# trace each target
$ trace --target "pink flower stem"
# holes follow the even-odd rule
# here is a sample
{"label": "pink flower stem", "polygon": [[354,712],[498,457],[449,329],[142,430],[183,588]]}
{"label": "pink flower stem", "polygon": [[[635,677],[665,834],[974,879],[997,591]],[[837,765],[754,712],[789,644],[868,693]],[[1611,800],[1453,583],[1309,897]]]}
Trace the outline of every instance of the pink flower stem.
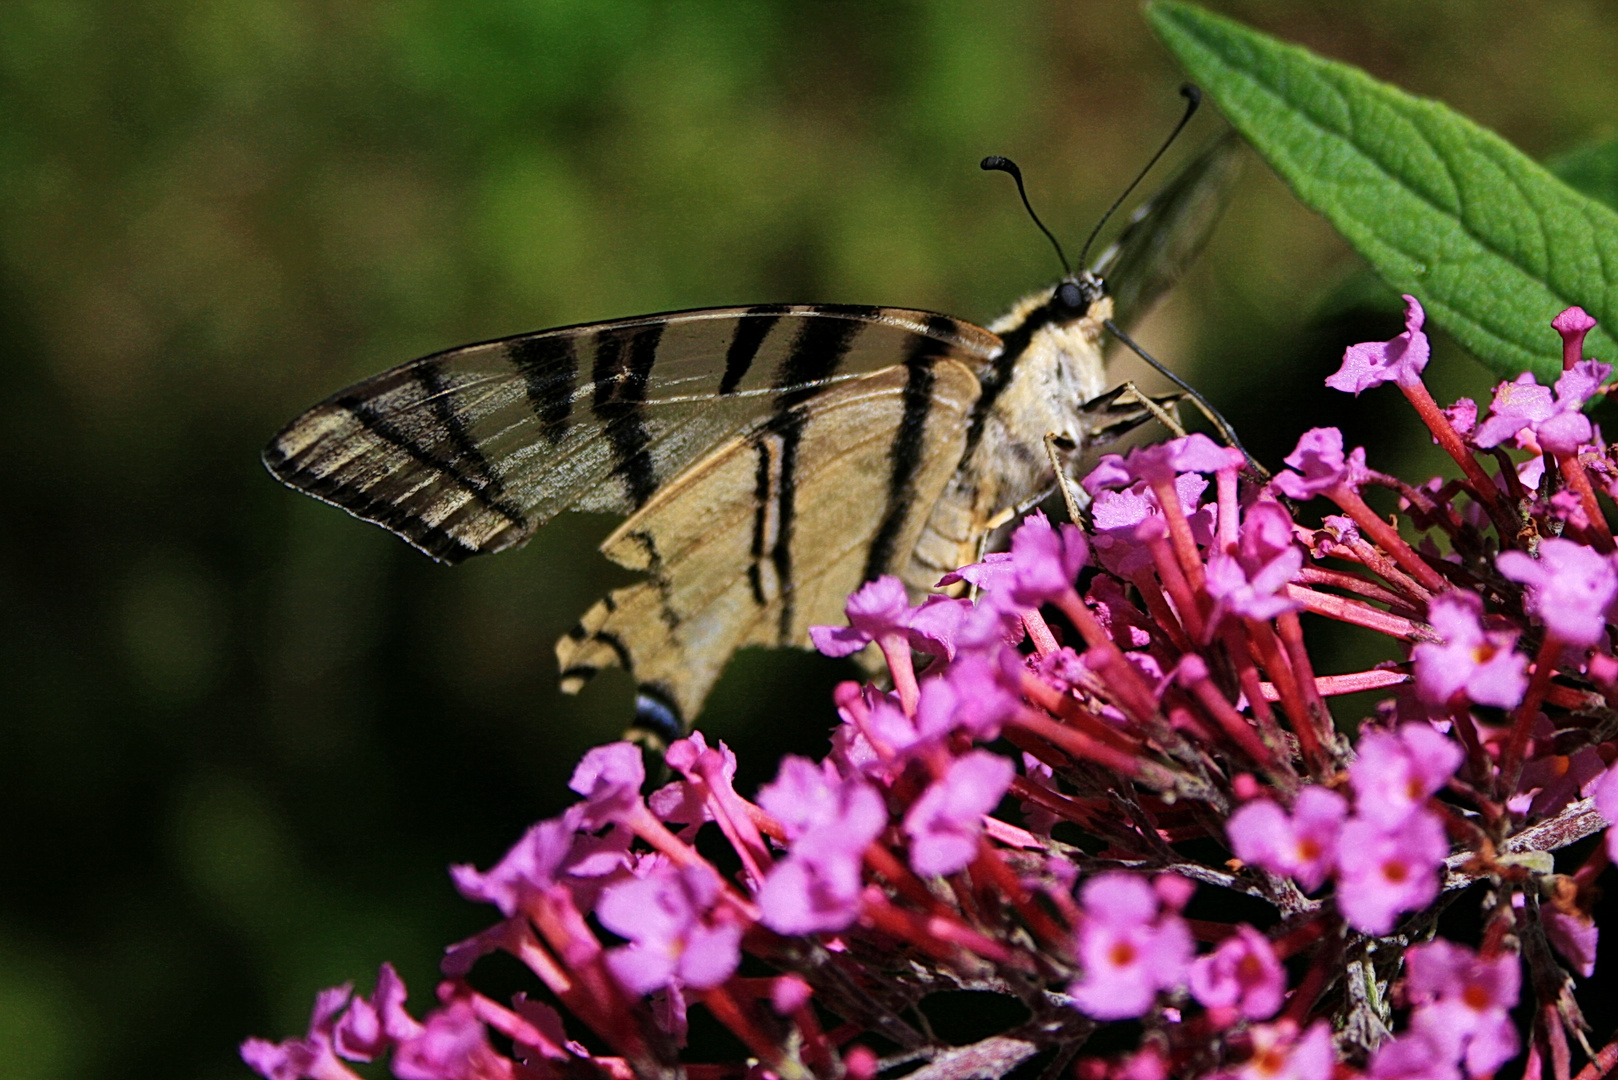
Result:
{"label": "pink flower stem", "polygon": [[1075,700],[1062,694],[1032,672],[1024,671],[1021,676],[1020,689],[1030,701],[1069,722],[1086,733],[1126,753],[1136,754],[1142,751],[1142,743],[1119,730],[1117,726],[1106,723]]}
{"label": "pink flower stem", "polygon": [[1516,792],[1526,750],[1535,720],[1554,672],[1554,666],[1562,653],[1563,645],[1553,633],[1547,631],[1538,653],[1525,697],[1513,714],[1511,729],[1500,759],[1498,797],[1507,800]]}
{"label": "pink flower stem", "polygon": [[[1397,564],[1360,536],[1343,541],[1343,545],[1349,548],[1361,565],[1381,578],[1400,593],[1402,606],[1411,606],[1413,597],[1417,604],[1424,605],[1430,593],[1415,580],[1398,568]],[[1341,557],[1341,551],[1336,551],[1334,555]]]}
{"label": "pink flower stem", "polygon": [[1406,543],[1394,527],[1377,515],[1364,501],[1353,487],[1346,483],[1340,483],[1323,493],[1344,511],[1361,529],[1371,539],[1425,589],[1433,593],[1444,591],[1449,586],[1444,578],[1424,561],[1417,552]]}
{"label": "pink flower stem", "polygon": [[1577,454],[1557,452],[1555,457],[1563,478],[1578,496],[1594,538],[1593,546],[1604,553],[1611,553],[1614,549],[1614,538],[1598,503],[1592,484]]}
{"label": "pink flower stem", "polygon": [[1218,515],[1217,524],[1220,548],[1227,553],[1235,551],[1239,544],[1239,470],[1221,470],[1216,474]]}
{"label": "pink flower stem", "polygon": [[795,1071],[779,1047],[765,1033],[725,986],[725,984],[700,992],[701,999],[708,1011],[737,1037],[759,1061],[778,1075],[790,1075]]}
{"label": "pink flower stem", "polygon": [[1452,424],[1421,381],[1417,380],[1413,385],[1399,384],[1401,389],[1442,448],[1460,467],[1472,486],[1475,495],[1489,510],[1498,523],[1498,515],[1502,510],[1498,503],[1498,494],[1494,483],[1464,444]]}
{"label": "pink flower stem", "polygon": [[[1618,1038],[1614,1038],[1601,1048],[1579,1073],[1574,1080],[1604,1080],[1618,1065]],[[1525,1072],[1525,1077],[1532,1075]]]}
{"label": "pink flower stem", "polygon": [[1468,772],[1472,784],[1481,790],[1488,789],[1490,776],[1488,758],[1471,715],[1469,704],[1463,692],[1458,692],[1451,700],[1449,711],[1452,723],[1467,752]]}
{"label": "pink flower stem", "polygon": [[1143,567],[1130,579],[1137,589],[1148,611],[1156,622],[1156,629],[1160,629],[1179,652],[1193,652],[1191,640],[1186,634],[1176,613],[1166,600],[1159,583],[1150,570]]}
{"label": "pink flower stem", "polygon": [[1240,686],[1252,710],[1260,736],[1276,760],[1287,762],[1288,773],[1292,772],[1286,742],[1273,710],[1263,691],[1264,685],[1241,630],[1236,623],[1227,622],[1221,632],[1226,654],[1234,664]]}
{"label": "pink flower stem", "polygon": [[1541,1004],[1539,1017],[1547,1037],[1550,1052],[1553,1076],[1557,1080],[1569,1080],[1571,1073],[1570,1063],[1571,1056],[1560,1014],[1554,1000]]}
{"label": "pink flower stem", "polygon": [[1173,481],[1164,478],[1151,481],[1151,487],[1162,511],[1173,543],[1173,549],[1185,576],[1194,590],[1201,591],[1203,584],[1203,566],[1200,554]]}
{"label": "pink flower stem", "polygon": [[1097,764],[1160,790],[1174,789],[1177,780],[1172,771],[1144,758],[1127,754],[1030,709],[1023,709],[1007,724],[1043,739],[1074,756]]}
{"label": "pink flower stem", "polygon": [[[1023,612],[1021,617],[1037,655],[1043,657],[1057,651],[1059,647],[1053,634],[1048,625],[1037,610],[1030,609]],[[907,709],[907,714],[913,715],[913,709]]]}
{"label": "pink flower stem", "polygon": [[773,866],[773,859],[754,821],[738,804],[742,801],[723,774],[723,758],[711,750],[699,756],[695,769],[709,790],[708,804],[720,829],[739,857],[747,874],[755,885],[763,880]]}
{"label": "pink flower stem", "polygon": [[1240,747],[1244,754],[1267,773],[1290,787],[1289,778],[1290,768],[1272,753],[1243,715],[1234,708],[1207,676],[1190,682],[1188,689],[1228,737]]}
{"label": "pink flower stem", "polygon": [[1011,959],[1011,953],[1005,947],[955,920],[926,916],[901,909],[889,902],[878,888],[868,887],[863,894],[861,920],[875,929],[909,943],[920,951],[942,961],[953,963],[959,960],[954,949],[963,948],[996,962],[1005,962]]}
{"label": "pink flower stem", "polygon": [[1164,591],[1178,614],[1179,620],[1193,640],[1201,641],[1204,629],[1202,613],[1197,604],[1197,598],[1168,540],[1159,535],[1148,538],[1147,543],[1153,557],[1153,562]]}
{"label": "pink flower stem", "polygon": [[938,913],[947,913],[948,909],[908,867],[890,850],[879,842],[873,842],[862,852],[862,858],[867,867],[886,880],[902,898],[925,909]]}
{"label": "pink flower stem", "polygon": [[1048,946],[1067,945],[1072,934],[1059,925],[1051,915],[1036,902],[1022,882],[986,837],[979,837],[979,853],[971,868],[974,877],[982,879],[987,887],[1001,896],[1008,898],[1031,930]]}
{"label": "pink flower stem", "polygon": [[894,688],[899,695],[901,707],[907,717],[914,718],[919,692],[911,651],[906,635],[902,632],[880,634],[875,641],[883,654],[892,677]]}
{"label": "pink flower stem", "polygon": [[1156,710],[1154,697],[1138,671],[1129,662],[1076,592],[1071,590],[1057,599],[1058,606],[1078,630],[1090,649],[1100,654],[1101,667],[1108,680],[1108,689],[1117,705],[1138,722],[1146,722]]}
{"label": "pink flower stem", "polygon": [[1319,691],[1300,621],[1296,612],[1283,612],[1276,620],[1276,626],[1291,664],[1293,674],[1298,683],[1313,729],[1307,739],[1300,733],[1300,745],[1313,744],[1315,753],[1325,755],[1324,748],[1333,744],[1336,740],[1334,720]]}
{"label": "pink flower stem", "polygon": [[1278,700],[1291,723],[1294,732],[1297,736],[1305,765],[1311,774],[1319,776],[1328,768],[1329,763],[1310,722],[1307,703],[1298,684],[1296,675],[1287,659],[1271,626],[1254,620],[1244,620],[1250,644],[1278,692]]}
{"label": "pink flower stem", "polygon": [[1429,640],[1431,635],[1420,630],[1415,622],[1352,599],[1318,592],[1294,584],[1286,586],[1286,595],[1302,604],[1307,611],[1343,622],[1364,627],[1395,638],[1407,641]]}
{"label": "pink flower stem", "polygon": [[1363,577],[1358,574],[1311,565],[1305,565],[1293,581],[1297,583],[1323,585],[1353,593],[1363,599],[1405,608],[1414,616],[1417,610],[1410,607],[1408,598]]}
{"label": "pink flower stem", "polygon": [[[1049,811],[1064,820],[1086,827],[1093,826],[1095,819],[1092,810],[1079,800],[1050,790],[1019,776],[1014,778],[1010,791],[1020,801],[1031,803]],[[1034,755],[1035,750],[1024,747],[1023,742],[1034,742],[1023,737],[1019,739],[1007,739],[1021,750]]]}

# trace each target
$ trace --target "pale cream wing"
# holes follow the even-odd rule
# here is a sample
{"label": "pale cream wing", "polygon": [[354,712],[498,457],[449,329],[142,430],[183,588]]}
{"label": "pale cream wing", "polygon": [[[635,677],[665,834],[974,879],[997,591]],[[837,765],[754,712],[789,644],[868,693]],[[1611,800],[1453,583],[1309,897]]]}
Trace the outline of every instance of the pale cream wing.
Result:
{"label": "pale cream wing", "polygon": [[639,684],[639,722],[654,730],[677,732],[699,709],[732,653],[746,645],[806,645],[809,625],[840,623],[847,595],[864,581],[907,565],[921,528],[961,456],[979,382],[965,365],[944,357],[920,356],[898,366],[854,379],[800,400],[702,460],[665,486],[603,544],[603,551],[620,564],[646,572],[646,581],[612,592],[556,645],[565,689],[575,691],[603,665],[628,668]]}
{"label": "pale cream wing", "polygon": [[979,366],[999,352],[1000,339],[977,326],[940,315],[902,309],[820,305],[766,305],[676,312],[553,330],[454,349],[420,359],[357,384],[309,410],[279,433],[264,452],[265,465],[283,482],[393,531],[432,557],[448,563],[522,544],[541,523],[566,508],[631,513],[710,448],[749,430],[765,416],[780,415],[802,398],[917,355],[951,356]]}

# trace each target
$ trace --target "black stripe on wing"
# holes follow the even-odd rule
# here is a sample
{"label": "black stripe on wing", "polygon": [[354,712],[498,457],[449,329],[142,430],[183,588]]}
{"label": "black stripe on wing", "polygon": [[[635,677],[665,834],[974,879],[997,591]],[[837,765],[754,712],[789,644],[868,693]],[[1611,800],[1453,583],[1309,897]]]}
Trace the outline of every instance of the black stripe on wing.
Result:
{"label": "black stripe on wing", "polygon": [[[870,322],[847,318],[805,320],[777,370],[775,384],[778,390],[775,413],[765,425],[765,433],[779,439],[775,489],[776,508],[774,541],[769,553],[781,597],[778,633],[782,644],[790,642],[795,613],[793,598],[791,549],[795,514],[797,453],[806,417],[804,406],[838,370],[857,339]],[[879,309],[865,309],[873,317]]]}
{"label": "black stripe on wing", "polygon": [[593,415],[605,425],[604,433],[612,447],[614,459],[611,473],[622,480],[631,505],[638,510],[656,491],[658,480],[650,451],[651,438],[642,415],[650,377],[665,324],[652,323],[636,327],[604,329],[598,332],[592,378],[594,385]]}
{"label": "black stripe on wing", "polygon": [[894,549],[899,535],[912,511],[915,499],[914,480],[925,444],[927,418],[932,410],[933,366],[948,353],[935,338],[917,337],[905,361],[907,380],[904,395],[902,419],[889,453],[890,467],[887,501],[882,518],[869,549],[863,579],[868,581],[893,571],[898,553]]}

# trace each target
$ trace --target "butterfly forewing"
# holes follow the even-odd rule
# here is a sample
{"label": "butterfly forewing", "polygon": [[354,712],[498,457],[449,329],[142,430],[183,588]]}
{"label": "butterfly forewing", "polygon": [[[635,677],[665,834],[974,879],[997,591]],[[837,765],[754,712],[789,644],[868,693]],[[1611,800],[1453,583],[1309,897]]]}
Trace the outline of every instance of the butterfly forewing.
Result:
{"label": "butterfly forewing", "polygon": [[705,452],[824,389],[918,353],[957,357],[977,368],[998,352],[999,338],[967,322],[905,309],[795,305],[771,305],[678,312],[561,329],[460,348],[423,358],[367,380],[314,407],[283,430],[265,451],[266,465],[282,481],[390,529],[433,557],[449,562],[522,544],[537,526],[566,508],[631,513]]}
{"label": "butterfly forewing", "polygon": [[962,454],[970,409],[979,396],[979,381],[958,361],[922,354],[906,363],[845,381],[802,400],[748,434],[730,440],[664,487],[602,545],[609,558],[646,574],[645,581],[616,591],[595,606],[557,648],[566,689],[574,689],[603,665],[632,667],[640,687],[643,715],[659,706],[675,718],[662,724],[678,732],[679,718],[693,716],[732,652],[746,645],[807,644],[809,625],[838,621],[849,592],[908,557],[924,522]]}

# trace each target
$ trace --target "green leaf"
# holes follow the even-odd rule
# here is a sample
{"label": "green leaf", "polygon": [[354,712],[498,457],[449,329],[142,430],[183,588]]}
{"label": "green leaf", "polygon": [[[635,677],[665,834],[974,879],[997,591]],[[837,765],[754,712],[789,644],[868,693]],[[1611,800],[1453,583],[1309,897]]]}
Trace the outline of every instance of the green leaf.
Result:
{"label": "green leaf", "polygon": [[1546,162],[1547,168],[1559,178],[1581,193],[1613,209],[1618,209],[1618,138],[1584,146],[1560,155]]}
{"label": "green leaf", "polygon": [[1529,369],[1546,382],[1560,373],[1561,342],[1547,323],[1559,310],[1577,303],[1602,322],[1586,339],[1590,352],[1618,360],[1618,344],[1607,330],[1618,325],[1618,213],[1570,188],[1499,137],[1436,101],[1415,97],[1342,63],[1333,62],[1178,0],[1157,0],[1146,9],[1149,22],[1181,63],[1304,203],[1326,216],[1391,286],[1420,299],[1431,318],[1489,366],[1506,375]]}

